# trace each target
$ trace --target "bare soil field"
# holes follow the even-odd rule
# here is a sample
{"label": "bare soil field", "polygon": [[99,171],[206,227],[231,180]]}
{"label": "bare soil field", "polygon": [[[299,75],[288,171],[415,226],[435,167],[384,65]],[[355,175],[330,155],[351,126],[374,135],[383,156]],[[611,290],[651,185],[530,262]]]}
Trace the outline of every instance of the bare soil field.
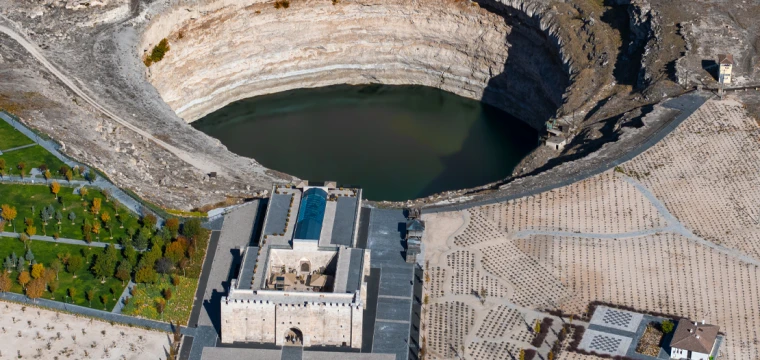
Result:
{"label": "bare soil field", "polygon": [[[757,223],[760,199],[756,177],[760,160],[759,127],[740,104],[732,100],[710,100],[658,145],[621,167],[565,187],[513,201],[456,212],[423,215],[429,229],[424,238],[425,293],[428,304],[423,310],[422,331],[430,358],[455,358],[461,353],[470,358],[507,358],[518,355],[520,349],[536,349],[530,345],[532,322],[547,315],[545,309],[558,309],[569,314],[584,315],[590,302],[599,301],[646,311],[704,320],[720,326],[726,337],[721,349],[721,359],[752,359],[760,357],[760,234]],[[455,313],[459,320],[471,326],[454,328],[441,319],[441,311],[456,305],[467,309]],[[594,357],[563,352],[561,359],[585,359]],[[549,346],[541,346],[538,354],[547,355]]]}
{"label": "bare soil field", "polygon": [[166,359],[168,354],[170,334],[113,324],[87,318],[6,302],[0,302],[0,341],[3,345],[0,351],[0,357],[54,359]]}

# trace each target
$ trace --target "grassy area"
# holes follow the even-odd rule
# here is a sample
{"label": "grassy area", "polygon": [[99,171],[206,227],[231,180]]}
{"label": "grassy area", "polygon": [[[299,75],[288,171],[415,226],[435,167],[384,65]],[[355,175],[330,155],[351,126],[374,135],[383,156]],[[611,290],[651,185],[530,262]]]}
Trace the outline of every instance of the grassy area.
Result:
{"label": "grassy area", "polygon": [[[44,235],[53,236],[57,231],[60,237],[78,239],[84,239],[83,227],[86,222],[92,225],[99,221],[102,227],[98,235],[92,234],[92,241],[110,242],[114,243],[127,236],[125,231],[129,227],[137,229],[137,219],[132,213],[124,219],[124,228],[120,227],[120,219],[115,216],[115,205],[114,201],[107,202],[104,195],[97,189],[89,187],[87,196],[82,200],[79,195],[73,193],[74,188],[62,186],[59,193],[59,201],[56,200],[48,185],[0,184],[0,204],[6,204],[16,207],[18,213],[14,222],[17,233],[25,230],[24,218],[33,218],[38,235]],[[113,240],[101,221],[89,210],[94,198],[100,198],[102,203],[100,215],[106,212],[111,216],[113,227]],[[59,226],[54,217],[45,228],[40,215],[41,210],[51,204],[56,211],[60,211],[64,218]],[[8,223],[4,228],[5,231],[13,231],[12,224]],[[76,215],[73,223],[69,218],[70,211]],[[119,206],[124,214],[128,213],[125,207]]]}
{"label": "grassy area", "polygon": [[[80,270],[73,274],[61,269],[59,273],[58,288],[52,295],[47,288],[42,298],[51,299],[99,309],[112,310],[125,287],[120,280],[111,277],[106,279],[105,283],[101,283],[101,280],[95,277],[90,269],[92,264],[93,254],[99,254],[103,252],[103,248],[97,248],[74,245],[52,243],[41,241],[30,241],[30,248],[34,255],[35,262],[44,264],[46,269],[59,253],[84,256],[87,263]],[[21,258],[27,252],[21,240],[9,238],[0,238],[0,261],[14,253]],[[13,281],[12,292],[23,294],[23,290],[16,280],[19,274],[14,270],[10,275]],[[91,306],[84,294],[91,289],[95,289],[96,298],[92,302]],[[67,297],[67,290],[72,287],[77,289],[74,299]],[[105,306],[101,300],[101,295],[108,295],[108,300]],[[123,257],[119,253],[119,261]]]}
{"label": "grassy area", "polygon": [[[197,279],[180,276],[180,284],[177,286],[172,285],[170,279],[170,275],[162,275],[156,284],[138,284],[132,291],[132,297],[122,311],[123,314],[166,321],[181,324],[187,324],[192,308],[197,283]],[[158,314],[155,304],[160,299],[164,299],[166,305],[163,314]],[[164,298],[164,291],[171,288],[172,296],[167,302]]]}
{"label": "grassy area", "polygon": [[9,124],[3,120],[0,120],[0,150],[4,150],[33,143],[33,141],[23,134],[14,128]]}
{"label": "grassy area", "polygon": [[4,153],[0,157],[6,161],[7,171],[6,169],[8,175],[18,175],[19,172],[16,166],[22,162],[25,164],[25,174],[29,174],[30,170],[34,168],[39,168],[42,164],[46,165],[53,175],[62,178],[56,171],[65,165],[63,162],[39,145],[35,146],[31,147]]}

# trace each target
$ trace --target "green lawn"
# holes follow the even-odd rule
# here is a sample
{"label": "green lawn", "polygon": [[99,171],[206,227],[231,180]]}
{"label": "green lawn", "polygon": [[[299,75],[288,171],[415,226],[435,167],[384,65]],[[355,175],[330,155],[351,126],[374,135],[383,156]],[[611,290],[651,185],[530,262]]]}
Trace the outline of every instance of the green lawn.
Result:
{"label": "green lawn", "polygon": [[14,128],[9,124],[3,120],[0,120],[0,151],[8,149],[33,143],[33,141],[23,134]]}
{"label": "green lawn", "polygon": [[3,153],[0,157],[6,161],[6,173],[9,175],[18,175],[19,173],[16,165],[22,162],[25,163],[25,174],[29,174],[31,169],[39,167],[44,164],[51,171],[52,175],[62,178],[58,173],[58,169],[65,165],[63,162],[39,145],[14,151]]}
{"label": "green lawn", "polygon": [[[142,317],[185,325],[188,322],[192,307],[198,279],[189,278],[180,276],[181,280],[179,286],[176,287],[171,284],[169,275],[161,275],[159,281],[154,284],[137,284],[132,291],[132,297],[122,311],[123,314]],[[162,292],[167,288],[171,288],[172,292],[172,296],[170,300],[166,302],[164,313],[160,315],[157,313],[155,305],[157,300],[162,298]]]}
{"label": "green lawn", "polygon": [[[88,188],[89,194],[82,201],[79,195],[73,193],[74,188],[62,186],[59,193],[60,198],[57,202],[48,185],[0,184],[0,204],[6,204],[16,207],[18,213],[14,222],[17,233],[25,230],[24,218],[32,218],[37,229],[37,235],[46,235],[51,236],[58,231],[60,237],[76,239],[84,239],[83,232],[83,226],[86,220],[91,225],[101,220],[89,211],[93,198],[102,198],[101,213],[108,212],[112,219],[113,229],[113,240],[107,230],[103,226],[98,236],[93,235],[92,240],[97,241],[115,243],[120,239],[127,237],[125,229],[120,227],[119,219],[115,216],[115,205],[113,201],[106,202],[104,196],[98,189]],[[52,204],[56,210],[61,212],[64,218],[59,226],[55,219],[49,222],[45,230],[40,215],[41,209]],[[133,214],[124,220],[127,226],[136,227],[137,219]],[[5,225],[4,231],[14,231],[11,223]],[[72,224],[68,217],[72,210],[76,217]],[[31,211],[34,206],[34,213]]]}
{"label": "green lawn", "polygon": [[[120,280],[111,277],[106,279],[105,283],[101,283],[100,279],[95,278],[90,269],[92,262],[91,254],[88,262],[78,273],[71,274],[62,269],[59,274],[59,287],[53,295],[47,290],[42,298],[57,300],[98,309],[105,309],[109,311],[113,308],[125,287]],[[40,241],[30,241],[30,247],[37,262],[43,264],[47,267],[56,258],[58,253],[84,256],[88,250],[93,254],[100,254],[105,249],[99,248],[55,243]],[[20,240],[11,238],[0,238],[0,260],[3,260],[13,252],[21,258],[26,252],[24,245]],[[14,270],[10,275],[13,282],[12,292],[24,294],[22,288],[16,281],[18,273]],[[91,289],[95,289],[96,297],[92,302],[92,307],[85,297],[85,292]],[[73,287],[77,289],[77,293],[74,298],[66,298],[67,290]],[[104,305],[99,297],[104,294],[108,295],[108,302]],[[122,256],[119,252],[119,261]],[[116,290],[114,295],[111,289]]]}

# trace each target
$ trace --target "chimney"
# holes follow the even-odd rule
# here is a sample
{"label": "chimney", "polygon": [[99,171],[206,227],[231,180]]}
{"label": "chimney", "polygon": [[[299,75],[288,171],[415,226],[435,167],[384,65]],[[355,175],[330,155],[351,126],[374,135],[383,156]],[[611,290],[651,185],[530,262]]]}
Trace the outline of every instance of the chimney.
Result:
{"label": "chimney", "polygon": [[702,325],[705,325],[705,321],[706,320],[702,319]]}

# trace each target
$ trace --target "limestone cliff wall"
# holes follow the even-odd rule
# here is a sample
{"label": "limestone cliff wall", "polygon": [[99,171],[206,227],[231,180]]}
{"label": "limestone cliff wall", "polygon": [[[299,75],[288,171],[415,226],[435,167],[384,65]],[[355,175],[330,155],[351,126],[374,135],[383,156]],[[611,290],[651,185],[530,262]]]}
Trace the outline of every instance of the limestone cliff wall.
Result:
{"label": "limestone cliff wall", "polygon": [[482,3],[488,10],[468,1],[343,0],[334,4],[328,0],[292,0],[288,8],[276,9],[272,3],[226,0],[184,7],[176,6],[153,19],[143,35],[142,51],[146,53],[162,38],[168,38],[171,48],[165,58],[147,69],[149,79],[169,106],[186,121],[191,122],[231,102],[248,97],[294,89],[341,84],[415,84],[435,87],[500,107],[537,128],[556,113],[563,101],[563,94],[569,83],[569,66],[565,65],[557,46],[559,40],[546,35],[556,30],[536,16],[540,1],[528,6],[521,2],[513,1],[520,10],[498,3]]}

